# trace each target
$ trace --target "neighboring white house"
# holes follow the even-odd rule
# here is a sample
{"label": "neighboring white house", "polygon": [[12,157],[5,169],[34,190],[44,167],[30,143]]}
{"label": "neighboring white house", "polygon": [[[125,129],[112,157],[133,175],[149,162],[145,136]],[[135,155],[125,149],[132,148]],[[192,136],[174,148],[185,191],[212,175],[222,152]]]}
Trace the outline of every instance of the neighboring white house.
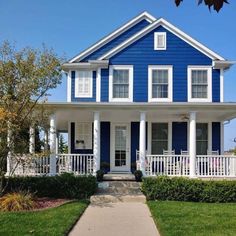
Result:
{"label": "neighboring white house", "polygon": [[[63,65],[63,69],[67,74],[67,101],[62,103],[52,102],[47,105],[53,112],[50,121],[51,128],[50,141],[52,154],[51,161],[51,173],[70,171],[78,174],[95,172],[106,165],[106,171],[124,173],[128,173],[137,168],[142,170],[144,175],[181,175],[193,177],[198,176],[236,176],[236,160],[234,156],[224,156],[224,122],[236,118],[236,103],[224,103],[224,71],[229,69],[233,63],[225,59],[189,36],[163,18],[157,19],[145,11]],[[61,155],[56,153],[56,134],[63,131],[68,132],[69,140],[69,155]]]}

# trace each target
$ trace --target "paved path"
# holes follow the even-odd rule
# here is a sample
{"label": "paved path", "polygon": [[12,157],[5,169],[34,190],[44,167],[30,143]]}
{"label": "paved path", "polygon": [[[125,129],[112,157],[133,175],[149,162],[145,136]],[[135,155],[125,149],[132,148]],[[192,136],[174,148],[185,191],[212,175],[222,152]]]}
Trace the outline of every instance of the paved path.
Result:
{"label": "paved path", "polygon": [[146,204],[142,203],[111,203],[95,204],[95,203],[89,205],[85,212],[70,233],[69,236],[128,236],[159,236],[158,232],[155,225],[150,212]]}

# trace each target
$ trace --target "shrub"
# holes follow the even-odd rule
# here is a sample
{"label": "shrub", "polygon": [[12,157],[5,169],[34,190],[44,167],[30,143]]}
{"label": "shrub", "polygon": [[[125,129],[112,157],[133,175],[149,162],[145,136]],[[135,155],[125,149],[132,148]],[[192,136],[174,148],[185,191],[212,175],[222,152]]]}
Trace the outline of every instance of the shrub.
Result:
{"label": "shrub", "polygon": [[0,211],[17,211],[30,210],[34,209],[36,205],[31,194],[30,193],[20,192],[16,192],[14,193],[9,193],[0,198]]}
{"label": "shrub", "polygon": [[38,197],[64,198],[73,199],[83,199],[89,197],[96,192],[97,185],[95,176],[75,176],[71,174],[66,173],[61,175],[55,176],[33,177],[14,177],[8,178],[8,182],[5,193],[19,191],[24,191],[34,193]]}
{"label": "shrub", "polygon": [[236,181],[228,181],[224,180],[220,181],[209,181],[205,180],[189,179],[185,178],[177,177],[172,178],[163,176],[152,178],[154,177],[148,177],[143,179],[142,189],[148,200],[169,200],[182,201],[205,202],[236,202]]}
{"label": "shrub", "polygon": [[135,180],[138,182],[142,182],[142,177],[143,175],[141,170],[137,170],[134,172]]}
{"label": "shrub", "polygon": [[98,170],[96,173],[96,177],[98,182],[99,182],[103,181],[104,171],[102,170]]}

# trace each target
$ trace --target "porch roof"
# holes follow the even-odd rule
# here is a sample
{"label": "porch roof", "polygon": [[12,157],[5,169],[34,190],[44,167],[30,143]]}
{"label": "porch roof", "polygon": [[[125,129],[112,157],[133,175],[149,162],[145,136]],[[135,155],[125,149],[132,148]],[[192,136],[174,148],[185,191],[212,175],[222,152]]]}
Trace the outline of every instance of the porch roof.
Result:
{"label": "porch roof", "polygon": [[76,120],[77,117],[84,117],[85,120],[89,120],[93,121],[93,111],[101,111],[101,120],[110,121],[117,120],[121,120],[127,117],[133,121],[139,121],[139,111],[146,111],[148,117],[152,120],[159,120],[188,121],[188,115],[190,111],[197,111],[197,119],[203,121],[223,121],[230,120],[236,118],[236,103],[192,103],[188,102],[156,103],[143,103],[141,102],[125,103],[99,102],[101,103],[89,102],[49,102],[45,104],[47,108],[54,112],[58,115],[59,120],[70,121],[71,119]]}

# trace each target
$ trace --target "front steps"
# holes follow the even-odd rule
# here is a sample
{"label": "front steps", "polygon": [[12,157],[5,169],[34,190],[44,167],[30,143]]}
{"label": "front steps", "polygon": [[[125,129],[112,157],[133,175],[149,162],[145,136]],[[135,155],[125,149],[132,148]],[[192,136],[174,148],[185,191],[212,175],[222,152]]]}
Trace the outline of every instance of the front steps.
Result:
{"label": "front steps", "polygon": [[127,181],[129,180],[122,181],[122,177],[120,181],[115,181],[113,177],[112,180],[108,181],[104,181],[98,184],[98,192],[90,198],[91,203],[96,204],[110,203],[123,202],[140,202],[144,203],[146,202],[146,198],[143,194],[140,189],[141,184],[134,181]]}
{"label": "front steps", "polygon": [[104,175],[103,179],[105,180],[103,181],[135,181],[135,179],[134,175],[128,172],[111,172],[109,173]]}

